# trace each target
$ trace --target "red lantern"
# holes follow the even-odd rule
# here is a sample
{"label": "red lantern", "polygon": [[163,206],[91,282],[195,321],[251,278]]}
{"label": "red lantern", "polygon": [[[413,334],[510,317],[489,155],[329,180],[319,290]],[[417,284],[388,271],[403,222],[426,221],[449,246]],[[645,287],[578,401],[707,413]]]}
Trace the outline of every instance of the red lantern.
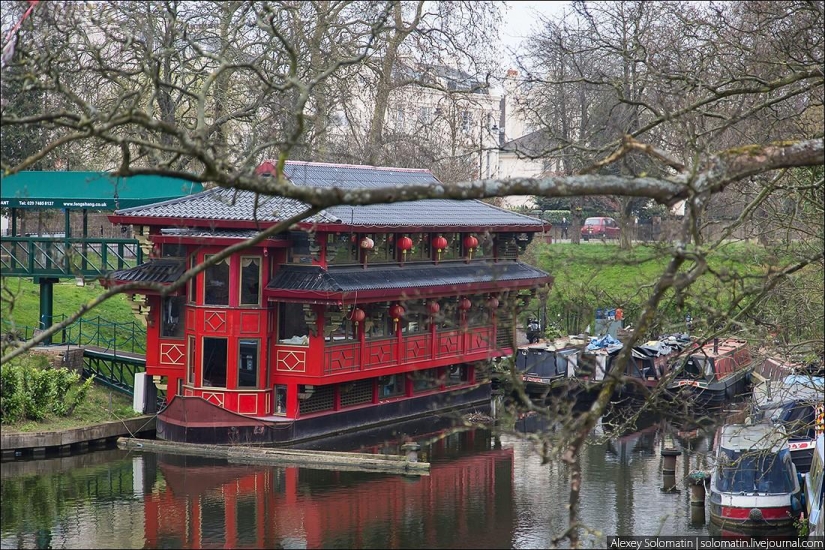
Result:
{"label": "red lantern", "polygon": [[404,316],[405,312],[404,307],[399,304],[394,304],[389,311],[391,317],[394,321],[398,321],[402,317]]}
{"label": "red lantern", "polygon": [[358,323],[363,322],[366,317],[365,311],[359,308],[355,308],[352,312],[352,320],[356,323]]}
{"label": "red lantern", "polygon": [[475,236],[471,235],[467,235],[463,242],[468,254],[468,261],[472,259],[473,252],[478,245],[478,240]]}
{"label": "red lantern", "polygon": [[438,252],[442,252],[448,245],[446,238],[440,235],[433,240],[433,245]]}
{"label": "red lantern", "polygon": [[440,310],[440,304],[436,301],[430,301],[428,304],[428,310],[431,315],[436,315]]}
{"label": "red lantern", "polygon": [[461,310],[467,311],[467,310],[471,309],[472,303],[471,305],[471,301],[467,298],[463,298],[459,300],[458,307]]}
{"label": "red lantern", "polygon": [[405,311],[404,307],[399,304],[395,304],[390,308],[389,313],[393,320],[394,326],[393,330],[396,331],[398,322],[404,315]]}
{"label": "red lantern", "polygon": [[488,307],[491,309],[496,309],[499,305],[499,300],[494,296],[490,296],[488,300]]}
{"label": "red lantern", "polygon": [[440,235],[434,239],[433,238],[432,246],[436,249],[437,253],[437,261],[439,261],[441,254],[448,246],[448,242],[446,238]]}
{"label": "red lantern", "polygon": [[407,236],[404,236],[397,240],[397,246],[402,252],[402,261],[406,259],[406,255],[408,251],[412,248],[413,242],[411,238]]}

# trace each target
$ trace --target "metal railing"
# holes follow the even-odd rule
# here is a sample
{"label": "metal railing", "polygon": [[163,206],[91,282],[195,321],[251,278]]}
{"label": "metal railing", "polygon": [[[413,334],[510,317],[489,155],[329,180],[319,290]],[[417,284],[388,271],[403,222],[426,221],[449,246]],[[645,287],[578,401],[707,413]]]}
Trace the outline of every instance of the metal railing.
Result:
{"label": "metal railing", "polygon": [[38,277],[98,277],[109,271],[125,269],[142,263],[142,251],[137,240],[127,239],[40,237],[4,237],[0,242],[0,266],[3,276]]}
{"label": "metal railing", "polygon": [[[146,330],[138,321],[120,322],[109,321],[98,316],[93,318],[82,318],[68,326],[53,337],[52,343],[62,345],[93,346],[112,352],[144,353],[146,344]],[[38,329],[27,325],[13,325],[4,319],[1,324],[4,341],[14,341],[27,340],[34,336]],[[58,315],[53,317],[53,323],[58,323],[65,319],[65,315]]]}

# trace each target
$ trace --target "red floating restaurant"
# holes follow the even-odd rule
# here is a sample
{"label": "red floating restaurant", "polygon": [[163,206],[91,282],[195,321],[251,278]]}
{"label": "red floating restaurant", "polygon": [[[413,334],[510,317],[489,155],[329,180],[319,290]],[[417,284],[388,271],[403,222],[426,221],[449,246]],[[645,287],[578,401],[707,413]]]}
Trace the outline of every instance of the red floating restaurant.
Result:
{"label": "red floating restaurant", "polygon": [[[230,246],[257,236],[260,231],[305,210],[307,205],[292,199],[216,187],[196,195],[118,211],[109,217],[115,223],[132,225],[151,251],[149,261],[133,268],[109,273],[103,282],[108,287],[123,283],[151,283],[137,299],[147,323],[146,371],[166,392],[167,404],[157,418],[157,436],[166,440],[209,443],[287,443],[414,418],[444,410],[458,410],[489,403],[491,389],[478,370],[492,358],[512,354],[515,338],[515,313],[519,296],[551,282],[550,275],[518,260],[519,254],[543,227],[542,221],[482,202],[433,199],[413,202],[328,208],[285,231],[239,251],[203,271],[172,295],[160,296],[156,285],[172,285],[184,272]],[[350,189],[441,183],[427,170],[300,162],[287,162],[283,175],[295,186]],[[256,171],[262,176],[275,174],[274,162],[266,161]]]}

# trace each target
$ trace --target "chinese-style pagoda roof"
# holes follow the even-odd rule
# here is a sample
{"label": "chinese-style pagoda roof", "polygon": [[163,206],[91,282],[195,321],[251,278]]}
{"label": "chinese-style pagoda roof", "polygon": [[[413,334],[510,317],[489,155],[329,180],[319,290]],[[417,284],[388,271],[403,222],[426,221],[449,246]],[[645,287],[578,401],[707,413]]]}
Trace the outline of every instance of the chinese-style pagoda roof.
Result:
{"label": "chinese-style pagoda roof", "polygon": [[[429,199],[421,201],[361,206],[338,206],[329,208],[303,221],[307,225],[312,225],[319,229],[340,229],[344,227],[361,227],[366,229],[403,228],[414,230],[418,228],[479,230],[496,227],[501,230],[542,231],[542,221],[476,200],[459,201],[455,200]],[[239,228],[248,228],[275,223],[298,214],[308,207],[296,199],[261,195],[248,191],[217,188],[199,194],[140,207],[119,210],[109,218],[118,223],[179,225],[189,227],[206,225]],[[336,187],[341,189],[374,188],[410,185],[442,185],[430,171],[409,169],[288,161],[284,173],[286,178],[295,185],[318,188]]]}
{"label": "chinese-style pagoda roof", "polygon": [[186,270],[185,263],[183,260],[175,259],[154,259],[135,267],[123,270],[115,271],[106,274],[104,285],[107,286],[116,284],[133,283],[158,283],[164,285],[168,285],[177,281]]}
{"label": "chinese-style pagoda roof", "polygon": [[551,277],[543,271],[517,261],[493,262],[447,262],[436,265],[428,264],[420,266],[377,265],[366,268],[358,266],[336,267],[325,270],[317,266],[290,265],[281,267],[266,287],[266,294],[269,298],[287,301],[291,299],[299,300],[334,301],[357,296],[359,300],[382,300],[421,297],[443,293],[444,291],[473,293],[528,288],[551,282]]}

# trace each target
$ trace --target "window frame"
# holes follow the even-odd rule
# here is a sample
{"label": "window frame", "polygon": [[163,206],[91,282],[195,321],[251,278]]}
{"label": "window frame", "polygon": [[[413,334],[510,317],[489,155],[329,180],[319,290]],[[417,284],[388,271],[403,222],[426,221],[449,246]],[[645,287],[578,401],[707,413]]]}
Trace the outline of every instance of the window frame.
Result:
{"label": "window frame", "polygon": [[[201,359],[200,363],[201,377],[201,387],[210,387],[223,389],[227,389],[228,373],[229,345],[229,339],[226,337],[221,337],[203,336],[201,339]],[[206,340],[221,340],[225,342],[226,346],[226,351],[224,361],[224,376],[225,378],[223,386],[217,386],[213,384],[206,386],[205,383],[205,366],[204,362],[206,359]]]}
{"label": "window frame", "polygon": [[[261,346],[261,342],[259,338],[239,338],[238,343],[238,357],[236,373],[236,387],[239,389],[243,388],[248,389],[256,389],[260,388]],[[244,355],[242,349],[244,345],[249,346],[254,345],[255,349],[254,358],[254,385],[245,385],[241,383],[241,378],[242,364]]]}
{"label": "window frame", "polygon": [[[239,307],[261,307],[262,291],[263,265],[263,257],[256,255],[250,255],[248,256],[241,256],[239,263],[239,281],[237,295],[238,293],[238,303]],[[244,291],[245,287],[244,276],[244,262],[248,260],[257,261],[257,296],[255,302],[244,302]]]}
{"label": "window frame", "polygon": [[[231,304],[232,291],[231,286],[232,281],[231,270],[231,259],[227,257],[217,264],[208,267],[202,272],[203,284],[202,300],[203,305],[217,307],[229,307]],[[226,303],[213,303],[207,302],[207,291],[209,274],[220,265],[225,263],[226,267],[227,288],[226,295]],[[207,262],[209,259],[218,254],[204,254],[204,262]]]}

